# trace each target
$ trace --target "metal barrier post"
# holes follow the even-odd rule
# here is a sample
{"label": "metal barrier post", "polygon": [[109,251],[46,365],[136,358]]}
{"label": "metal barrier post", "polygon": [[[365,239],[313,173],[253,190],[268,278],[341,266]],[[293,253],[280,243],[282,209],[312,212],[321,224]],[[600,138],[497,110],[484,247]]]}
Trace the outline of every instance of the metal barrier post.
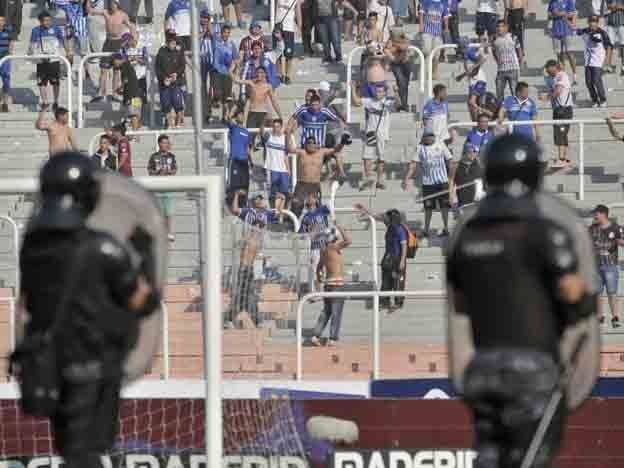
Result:
{"label": "metal barrier post", "polygon": [[13,244],[15,261],[15,295],[18,295],[20,290],[19,248],[19,228],[15,220],[11,217],[7,215],[0,215],[0,220],[3,220],[7,222],[11,225],[12,229]]}
{"label": "metal barrier post", "polygon": [[163,314],[162,318],[163,322],[162,331],[163,336],[162,339],[162,352],[163,358],[161,379],[168,380],[170,375],[170,365],[169,338],[169,326],[168,310],[165,302],[163,301],[161,302],[162,314]]}
{"label": "metal barrier post", "polygon": [[113,55],[111,52],[99,52],[88,54],[81,58],[78,71],[78,91],[77,104],[78,108],[77,113],[77,128],[84,128],[83,96],[84,78],[84,66],[87,61],[93,58],[98,58],[109,57]]}
{"label": "metal barrier post", "polygon": [[[405,297],[428,298],[446,298],[446,291],[434,290],[429,291],[423,290],[418,291],[385,291],[341,292],[313,292],[305,295],[299,302],[297,307],[296,320],[297,359],[296,380],[301,382],[302,378],[303,354],[302,343],[303,345],[303,326],[302,322],[303,314],[303,306],[312,299],[317,298],[343,298],[348,299],[376,297],[378,302],[380,297]],[[379,349],[373,349],[373,362],[377,364],[373,366],[373,375],[375,379],[379,376]],[[380,342],[379,329],[374,332],[374,341]]]}
{"label": "metal barrier post", "polygon": [[357,46],[352,49],[349,54],[347,62],[346,94],[347,105],[346,114],[346,119],[347,123],[351,123],[351,105],[352,97],[351,93],[352,71],[352,65],[354,54],[358,51],[366,49],[364,46]]}
{"label": "metal barrier post", "polygon": [[66,57],[59,55],[45,55],[41,54],[39,55],[8,55],[0,59],[0,68],[5,61],[18,59],[25,60],[29,60],[58,59],[62,61],[66,67],[67,77],[67,109],[70,116],[69,122],[69,126],[73,128],[73,115],[72,111],[73,107],[72,98],[72,90],[73,86],[72,79],[72,68],[70,62]]}
{"label": "metal barrier post", "polygon": [[[365,215],[368,219],[370,223],[371,235],[371,240],[373,271],[373,280],[378,288],[379,283],[378,272],[377,238],[376,227],[376,221],[374,217],[370,215]],[[334,208],[332,214],[330,215],[335,216],[334,212],[335,213],[354,213],[359,214],[359,212],[353,208],[344,207],[346,208]]]}
{"label": "metal barrier post", "polygon": [[276,7],[275,0],[269,0],[270,16],[270,25],[271,31],[273,31],[275,24],[275,17],[276,11],[275,13]]}
{"label": "metal barrier post", "polygon": [[579,126],[579,181],[579,200],[583,201],[585,197],[584,170],[585,161],[584,146],[584,123],[580,121]]}
{"label": "metal barrier post", "polygon": [[[433,49],[427,58],[428,86],[428,97],[431,98],[433,97],[433,57],[437,54],[444,49],[455,49],[459,46],[456,44],[443,44],[438,46],[433,48]],[[466,46],[469,48],[481,48],[484,46],[479,43],[471,43]]]}
{"label": "metal barrier post", "polygon": [[13,351],[16,346],[16,328],[15,305],[15,298],[13,297],[7,298],[9,306],[9,351]]}

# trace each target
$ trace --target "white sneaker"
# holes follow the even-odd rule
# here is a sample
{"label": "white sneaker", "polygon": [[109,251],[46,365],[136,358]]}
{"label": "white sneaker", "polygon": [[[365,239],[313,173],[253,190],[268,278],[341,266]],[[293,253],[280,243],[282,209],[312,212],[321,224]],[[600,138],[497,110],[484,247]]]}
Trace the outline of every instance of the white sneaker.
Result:
{"label": "white sneaker", "polygon": [[595,102],[592,106],[592,108],[593,108],[595,109],[600,107],[600,104],[596,103]]}
{"label": "white sneaker", "polygon": [[607,104],[606,101],[602,103],[600,103],[599,107],[602,108],[607,108]]}
{"label": "white sneaker", "polygon": [[169,235],[168,233],[168,239],[170,242],[174,242],[175,240],[175,235],[170,233]]}

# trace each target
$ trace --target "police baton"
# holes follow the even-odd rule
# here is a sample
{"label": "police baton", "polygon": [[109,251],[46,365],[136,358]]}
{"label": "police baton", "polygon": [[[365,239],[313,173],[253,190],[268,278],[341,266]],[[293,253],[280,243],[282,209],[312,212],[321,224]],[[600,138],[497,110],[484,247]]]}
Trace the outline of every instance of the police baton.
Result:
{"label": "police baton", "polygon": [[542,444],[547,431],[564,394],[564,390],[568,385],[573,376],[572,370],[577,361],[578,356],[588,338],[587,333],[583,333],[579,338],[575,348],[571,356],[570,362],[560,379],[559,383],[552,395],[538,426],[521,465],[521,468],[531,468],[535,460],[538,451]]}

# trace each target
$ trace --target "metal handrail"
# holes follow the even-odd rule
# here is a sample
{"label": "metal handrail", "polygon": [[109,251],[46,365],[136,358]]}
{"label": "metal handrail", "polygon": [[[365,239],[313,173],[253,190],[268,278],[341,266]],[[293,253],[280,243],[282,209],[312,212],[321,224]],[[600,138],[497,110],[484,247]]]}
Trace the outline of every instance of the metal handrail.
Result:
{"label": "metal handrail", "polygon": [[[161,129],[163,130],[145,130],[129,131],[125,134],[128,136],[147,136],[151,135],[156,137],[163,134],[172,135],[194,135],[194,129],[171,129],[167,130]],[[206,129],[202,129],[202,133],[209,134],[213,133],[217,134],[220,133],[224,134],[226,144],[225,147],[225,151],[229,147],[227,135],[229,129],[225,128],[219,129],[208,128]],[[106,132],[97,132],[91,139],[89,145],[89,155],[94,154],[96,142],[101,136],[106,135]]]}
{"label": "metal handrail", "polygon": [[331,217],[335,217],[335,213],[351,213],[366,216],[370,222],[371,236],[372,261],[373,267],[373,281],[378,288],[379,286],[378,267],[377,240],[377,222],[375,218],[370,214],[361,213],[354,208],[345,207],[341,208],[336,208],[332,207]]}
{"label": "metal handrail", "polygon": [[[443,44],[433,48],[431,52],[427,58],[427,65],[428,81],[427,94],[429,98],[433,98],[433,58],[436,54],[442,50],[447,49],[455,49],[460,46],[457,44]],[[466,46],[468,48],[483,48],[483,44],[479,43],[471,43]]]}
{"label": "metal handrail", "polygon": [[37,55],[8,55],[0,59],[0,68],[5,61],[18,59],[25,60],[41,60],[58,59],[64,62],[66,67],[67,81],[67,109],[70,116],[69,122],[69,126],[73,127],[72,98],[72,90],[73,86],[72,77],[72,66],[67,58],[61,55],[56,54],[52,55],[39,54]]}
{"label": "metal handrail", "polygon": [[85,63],[91,59],[96,58],[101,58],[113,56],[113,52],[98,52],[88,54],[81,58],[79,67],[78,72],[78,92],[77,103],[78,107],[77,114],[77,128],[84,128],[83,94],[84,80],[84,67]]}
{"label": "metal handrail", "polygon": [[169,339],[169,322],[168,311],[167,306],[164,300],[161,301],[162,317],[163,324],[162,325],[162,350],[163,358],[161,379],[168,380],[170,373],[170,364]]}
{"label": "metal handrail", "polygon": [[[352,95],[351,85],[352,81],[352,64],[355,53],[360,50],[366,49],[366,46],[356,46],[350,52],[347,60],[346,99],[346,119],[347,123],[351,123]],[[425,57],[422,51],[417,46],[409,46],[408,49],[416,52],[419,57],[420,64],[419,79],[420,83],[419,85],[421,96],[425,91]]]}
{"label": "metal handrail", "polygon": [[[585,168],[584,127],[586,123],[592,125],[605,123],[605,119],[566,119],[556,120],[541,120],[505,121],[501,124],[512,128],[516,125],[579,125],[579,162],[578,166],[579,184],[579,200],[584,200],[585,196],[585,180],[584,182]],[[467,127],[471,128],[475,126],[475,122],[456,122],[448,125],[448,129],[460,127]],[[498,125],[498,121],[492,121],[487,124],[491,127]]]}
{"label": "metal handrail", "polygon": [[[297,308],[296,323],[297,358],[296,381],[302,380],[303,355],[302,345],[303,341],[303,306],[312,299],[319,298],[366,298],[373,297],[378,302],[380,297],[406,297],[429,298],[446,298],[446,292],[441,290],[419,291],[373,291],[351,292],[315,292],[309,293],[302,297],[298,304]],[[373,379],[379,379],[380,329],[379,322],[380,318],[379,310],[377,308],[374,312],[373,347]]]}
{"label": "metal handrail", "polygon": [[20,288],[20,280],[19,257],[19,228],[16,221],[11,217],[7,215],[0,215],[0,220],[4,220],[10,224],[12,228],[14,253],[15,259],[15,294],[19,294]]}

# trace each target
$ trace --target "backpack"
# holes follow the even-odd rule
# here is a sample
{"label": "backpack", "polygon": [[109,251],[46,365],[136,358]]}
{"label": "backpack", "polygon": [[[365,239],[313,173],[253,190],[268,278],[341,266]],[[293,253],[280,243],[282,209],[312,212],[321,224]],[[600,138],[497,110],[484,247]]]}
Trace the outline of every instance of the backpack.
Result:
{"label": "backpack", "polygon": [[406,231],[407,237],[407,252],[406,257],[411,259],[415,258],[416,252],[418,249],[418,242],[417,238],[413,232],[408,228],[407,224],[401,224]]}

